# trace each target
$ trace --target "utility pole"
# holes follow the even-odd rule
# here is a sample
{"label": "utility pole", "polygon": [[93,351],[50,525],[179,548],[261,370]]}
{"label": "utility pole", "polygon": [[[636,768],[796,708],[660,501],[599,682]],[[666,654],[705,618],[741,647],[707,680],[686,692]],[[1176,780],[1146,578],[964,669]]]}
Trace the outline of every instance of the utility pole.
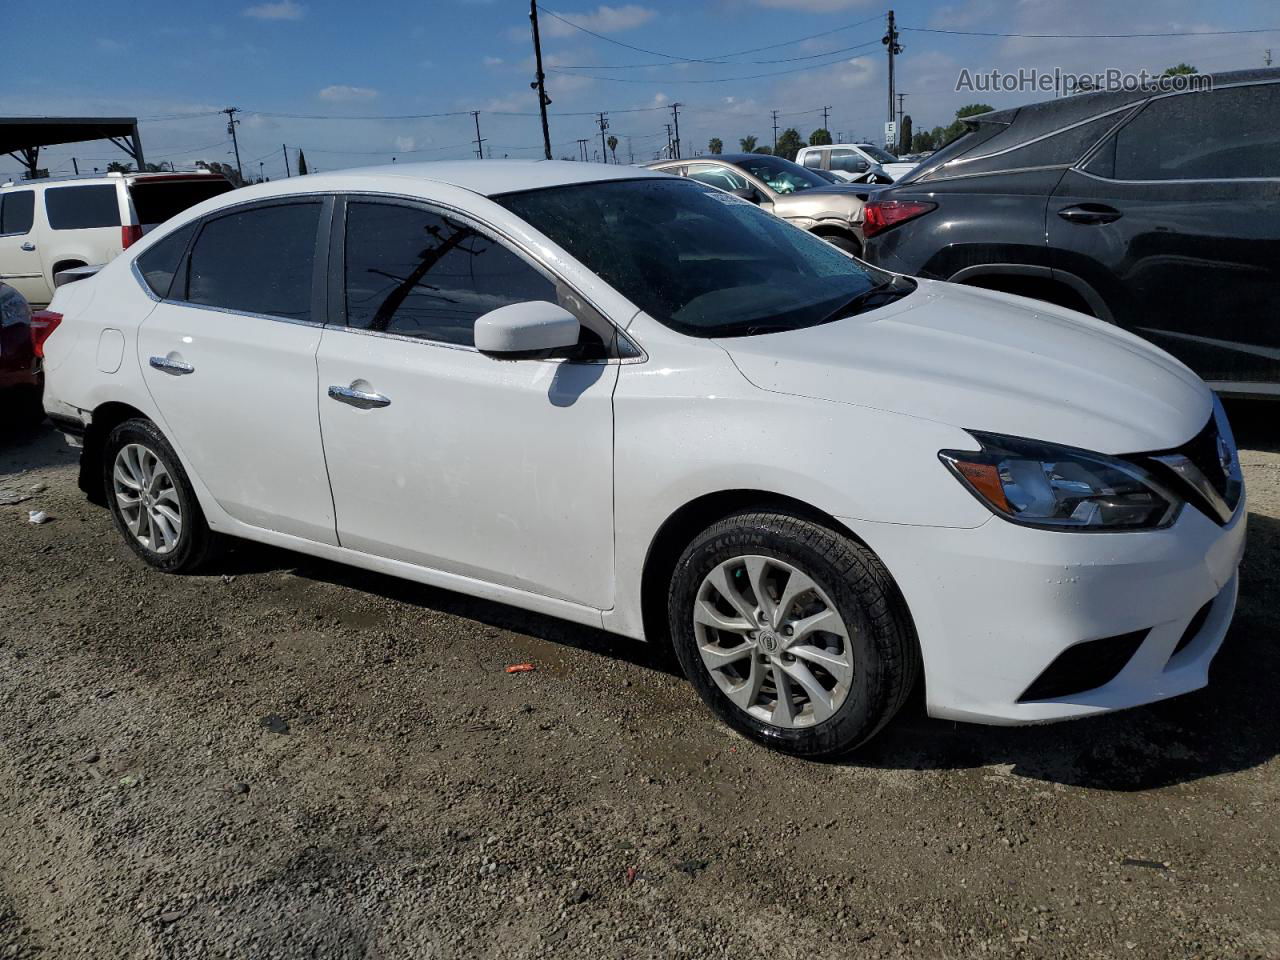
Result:
{"label": "utility pole", "polygon": [[601,149],[601,156],[604,157],[604,161],[607,162],[607,153],[605,132],[609,127],[609,123],[604,112],[598,114]]}
{"label": "utility pole", "polygon": [[547,96],[545,88],[545,75],[543,69],[537,6],[536,0],[530,0],[530,16],[536,68],[535,79],[529,86],[537,92],[538,97],[544,143],[544,151],[545,159],[550,160],[552,157],[547,110],[547,106],[551,104],[551,99]]}
{"label": "utility pole", "polygon": [[626,138],[627,144],[629,163],[634,165],[635,161],[633,148],[632,145],[632,138],[629,134]]}
{"label": "utility pole", "polygon": [[829,125],[828,127],[830,106],[825,106],[822,108],[823,120],[822,128],[827,131],[828,135],[830,135]]}
{"label": "utility pole", "polygon": [[284,160],[286,172],[286,177],[292,177],[289,158],[287,151],[287,144],[282,144],[282,151],[284,156]]}
{"label": "utility pole", "polygon": [[589,143],[589,139],[585,138],[581,138],[577,140],[579,148],[579,159],[585,162],[587,159],[587,144]]}
{"label": "utility pole", "polygon": [[899,93],[896,95],[898,100],[897,121],[900,129],[903,121],[904,111],[904,103],[905,97],[909,94],[903,93]]}
{"label": "utility pole", "polygon": [[681,146],[678,122],[678,111],[682,104],[678,103],[672,103],[671,108],[673,114],[674,130],[674,134],[673,143],[675,158],[681,159]]}
{"label": "utility pole", "polygon": [[265,182],[264,169],[264,161],[260,160],[259,162],[260,170],[259,183]]}
{"label": "utility pole", "polygon": [[1270,48],[1266,48],[1264,55],[1264,63],[1266,67],[1270,67],[1272,64],[1272,51]]}
{"label": "utility pole", "polygon": [[903,53],[903,47],[898,41],[899,34],[896,26],[894,10],[890,9],[887,16],[888,27],[885,35],[882,39],[882,43],[886,48],[888,56],[888,121],[893,124],[895,117],[895,56]]}
{"label": "utility pole", "polygon": [[773,142],[773,153],[776,154],[777,150],[778,128],[777,117],[778,119],[778,112],[775,108],[772,112]]}
{"label": "utility pole", "polygon": [[471,111],[475,122],[476,136],[475,140],[477,151],[477,158],[484,159],[483,146],[485,139],[481,137],[479,121],[479,115],[480,111]]}
{"label": "utility pole", "polygon": [[674,147],[672,133],[672,124],[665,124],[668,138],[667,155],[667,159],[674,159]]}
{"label": "utility pole", "polygon": [[238,141],[235,127],[240,123],[235,119],[234,114],[238,112],[238,108],[227,108],[219,112],[227,113],[228,117],[228,132],[233,140],[237,169],[241,184],[244,182],[240,156],[238,148]]}
{"label": "utility pole", "polygon": [[79,174],[77,158],[73,157],[72,156],[73,168],[76,176],[80,175]]}

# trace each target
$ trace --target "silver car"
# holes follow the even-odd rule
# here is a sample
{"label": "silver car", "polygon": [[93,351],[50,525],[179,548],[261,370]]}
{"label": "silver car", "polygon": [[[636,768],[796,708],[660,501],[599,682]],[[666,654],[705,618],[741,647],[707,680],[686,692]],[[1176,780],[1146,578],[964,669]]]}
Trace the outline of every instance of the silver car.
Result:
{"label": "silver car", "polygon": [[857,256],[861,255],[863,247],[863,211],[865,200],[876,188],[861,184],[836,185],[825,180],[814,172],[782,157],[760,154],[727,154],[672,160],[663,160],[645,164],[649,168],[697,180],[737,195]]}

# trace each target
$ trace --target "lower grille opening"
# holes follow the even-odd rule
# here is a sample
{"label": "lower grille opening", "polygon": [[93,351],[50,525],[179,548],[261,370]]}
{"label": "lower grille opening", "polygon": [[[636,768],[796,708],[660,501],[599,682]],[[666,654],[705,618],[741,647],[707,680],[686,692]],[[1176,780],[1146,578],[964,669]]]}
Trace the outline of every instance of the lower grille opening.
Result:
{"label": "lower grille opening", "polygon": [[1184,650],[1202,631],[1209,616],[1214,601],[1210,600],[1199,609],[1190,622],[1175,647],[1169,659],[1171,659]]}
{"label": "lower grille opening", "polygon": [[1018,702],[1056,699],[1089,691],[1102,686],[1114,679],[1129,662],[1148,635],[1149,628],[1135,632],[1079,643],[1062,652],[1023,693]]}

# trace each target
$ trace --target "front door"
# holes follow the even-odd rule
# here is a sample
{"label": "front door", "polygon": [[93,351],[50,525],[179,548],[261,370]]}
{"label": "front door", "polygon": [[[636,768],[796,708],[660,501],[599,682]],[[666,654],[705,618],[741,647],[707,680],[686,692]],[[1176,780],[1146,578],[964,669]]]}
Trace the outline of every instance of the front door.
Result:
{"label": "front door", "polygon": [[[322,330],[319,316],[323,283],[316,280],[316,249],[327,237],[324,201],[297,198],[232,209],[205,221],[163,300],[139,327],[140,364],[167,434],[224,511],[248,525],[334,545],[333,512],[318,423],[315,358]],[[138,259],[145,276],[151,278],[147,261],[155,247]]]}
{"label": "front door", "polygon": [[509,303],[543,299],[575,309],[573,295],[512,249],[473,226],[417,204],[352,198],[346,205],[345,228],[336,230],[334,268],[343,272],[337,324],[326,329],[318,356],[320,418],[341,546],[604,610],[613,604],[613,397],[618,365],[602,361],[603,340],[591,331],[584,332],[584,360],[494,359],[473,347],[473,323],[478,316]]}
{"label": "front door", "polygon": [[1280,83],[1219,88],[1155,99],[1103,144],[1080,170],[1068,170],[1051,198],[1047,212],[1047,230],[1055,268],[1081,277],[1094,287],[1111,310],[1111,319],[1175,355],[1208,381],[1280,385],[1280,164],[1280,135],[1274,121],[1280,114]]}
{"label": "front door", "polygon": [[10,190],[0,194],[0,281],[14,288],[33,305],[38,307],[46,305],[51,298],[51,292],[44,278],[34,225],[35,190]]}

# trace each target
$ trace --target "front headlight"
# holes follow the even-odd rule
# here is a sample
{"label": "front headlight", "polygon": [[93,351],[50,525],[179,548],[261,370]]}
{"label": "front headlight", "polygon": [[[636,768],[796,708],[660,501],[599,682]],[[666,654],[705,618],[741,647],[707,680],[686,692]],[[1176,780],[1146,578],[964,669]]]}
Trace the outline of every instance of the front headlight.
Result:
{"label": "front headlight", "polygon": [[1056,530],[1095,531],[1151,529],[1169,525],[1175,520],[1183,502],[1143,468],[1127,461],[1092,452],[1025,439],[968,430],[981,446],[981,451],[942,450],[938,457],[979,500],[1000,516],[1017,523]]}

